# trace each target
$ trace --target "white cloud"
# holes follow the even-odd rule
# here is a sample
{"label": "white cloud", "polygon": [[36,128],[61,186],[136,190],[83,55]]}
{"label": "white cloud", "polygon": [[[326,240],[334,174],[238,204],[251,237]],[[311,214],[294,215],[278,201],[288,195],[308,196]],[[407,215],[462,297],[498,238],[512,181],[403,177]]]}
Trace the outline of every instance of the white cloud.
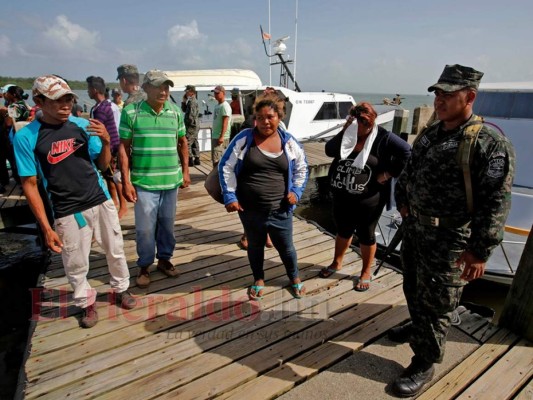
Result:
{"label": "white cloud", "polygon": [[3,35],[0,35],[0,56],[7,56],[11,49],[11,42],[9,38],[5,35],[1,34]]}
{"label": "white cloud", "polygon": [[191,40],[197,40],[204,39],[206,35],[204,35],[199,32],[197,21],[193,20],[189,25],[176,25],[170,28],[167,32],[167,37],[170,45],[175,47],[180,45],[186,43]]}
{"label": "white cloud", "polygon": [[62,48],[66,50],[76,50],[77,52],[81,52],[89,50],[95,50],[99,41],[99,32],[92,32],[77,24],[70,22],[67,17],[63,15],[56,16],[55,24],[45,30],[44,37],[47,38],[50,43],[54,43],[58,48]]}

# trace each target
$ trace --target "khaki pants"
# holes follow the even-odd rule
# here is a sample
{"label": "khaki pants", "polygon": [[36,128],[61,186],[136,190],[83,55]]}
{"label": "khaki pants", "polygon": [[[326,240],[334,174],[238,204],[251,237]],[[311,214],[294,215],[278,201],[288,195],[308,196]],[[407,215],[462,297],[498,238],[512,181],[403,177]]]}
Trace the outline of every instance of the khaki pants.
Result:
{"label": "khaki pants", "polygon": [[222,157],[225,151],[229,144],[229,139],[224,139],[223,143],[221,144],[218,143],[218,139],[211,139],[211,153],[213,166],[216,166]]}
{"label": "khaki pants", "polygon": [[65,273],[74,291],[73,297],[76,306],[84,308],[94,303],[96,298],[96,291],[88,284],[87,275],[89,268],[89,256],[93,237],[105,252],[111,278],[110,285],[116,292],[122,292],[128,289],[130,276],[124,252],[123,239],[116,209],[112,200],[108,200],[104,203],[81,212],[87,224],[81,229],[73,214],[55,220],[55,229],[63,243],[62,258]]}

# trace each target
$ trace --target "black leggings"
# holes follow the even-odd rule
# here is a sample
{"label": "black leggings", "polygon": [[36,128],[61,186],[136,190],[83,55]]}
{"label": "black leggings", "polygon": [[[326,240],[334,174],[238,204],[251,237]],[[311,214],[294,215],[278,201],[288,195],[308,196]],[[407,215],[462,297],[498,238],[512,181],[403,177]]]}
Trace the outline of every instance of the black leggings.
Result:
{"label": "black leggings", "polygon": [[355,231],[359,239],[360,244],[370,246],[376,243],[375,232],[376,227],[386,201],[386,196],[378,194],[370,199],[366,199],[362,201],[355,200],[353,196],[333,196],[333,216],[337,229],[337,235],[342,238],[347,239],[351,237]]}

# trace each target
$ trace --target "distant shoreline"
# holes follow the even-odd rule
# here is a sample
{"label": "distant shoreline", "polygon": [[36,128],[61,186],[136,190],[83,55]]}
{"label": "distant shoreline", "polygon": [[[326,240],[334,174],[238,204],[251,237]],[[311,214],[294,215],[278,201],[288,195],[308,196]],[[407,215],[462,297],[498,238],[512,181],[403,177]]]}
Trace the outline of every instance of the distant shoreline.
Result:
{"label": "distant shoreline", "polygon": [[[21,78],[23,77],[10,77],[0,76],[0,88],[8,84],[12,84],[20,87],[27,91],[31,90],[33,83],[37,77]],[[64,78],[68,81],[69,86],[74,90],[87,90],[87,81],[72,80]],[[111,89],[120,87],[117,82],[106,82],[106,86]]]}

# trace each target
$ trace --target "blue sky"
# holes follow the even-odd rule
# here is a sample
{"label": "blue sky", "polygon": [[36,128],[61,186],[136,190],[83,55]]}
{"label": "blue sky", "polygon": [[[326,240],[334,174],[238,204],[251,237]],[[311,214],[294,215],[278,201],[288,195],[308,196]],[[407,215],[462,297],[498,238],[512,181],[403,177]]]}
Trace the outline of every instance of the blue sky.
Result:
{"label": "blue sky", "polygon": [[[451,0],[438,2],[430,0],[383,0],[375,1],[343,0],[299,0],[295,77],[303,90],[333,90],[343,92],[357,92],[423,94],[437,79],[445,64],[461,63],[485,72],[484,82],[533,80],[533,2],[529,0],[506,1],[482,0]],[[155,2],[99,0],[84,2],[57,0],[3,1],[0,17],[0,75],[23,77],[54,73],[69,79],[83,80],[90,75],[100,75],[107,81],[115,81],[117,64],[136,63],[142,72],[152,68],[167,70],[225,68],[253,69],[267,85],[269,81],[268,60],[263,49],[259,31],[260,24],[268,31],[268,0],[205,0],[195,1],[161,0]],[[270,0],[272,39],[289,35],[287,54],[294,58],[295,42],[296,0]],[[278,67],[274,67],[272,84],[279,82]]]}

